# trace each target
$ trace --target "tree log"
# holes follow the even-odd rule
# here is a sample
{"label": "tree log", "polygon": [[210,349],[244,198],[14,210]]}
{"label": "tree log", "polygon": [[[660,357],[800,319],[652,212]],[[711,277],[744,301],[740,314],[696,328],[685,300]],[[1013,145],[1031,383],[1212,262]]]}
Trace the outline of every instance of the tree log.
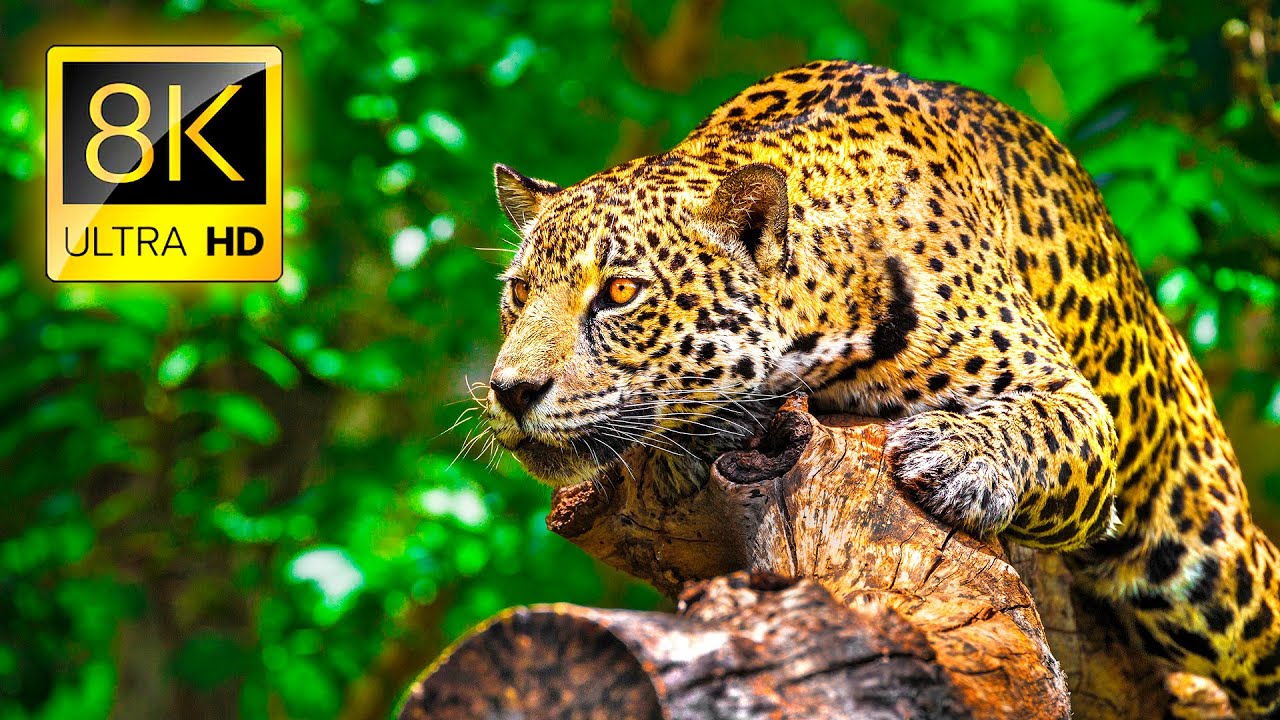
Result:
{"label": "tree log", "polygon": [[[592,555],[673,595],[685,587],[679,615],[557,606],[511,611],[462,641],[412,688],[401,718],[507,717],[497,710],[537,709],[539,717],[777,718],[781,717],[1068,718],[1070,677],[1076,718],[1158,718],[1169,706],[1169,687],[1182,696],[1179,717],[1230,718],[1222,697],[1193,678],[1166,675],[1127,648],[1084,607],[1060,558],[1019,548],[1013,553],[1037,592],[1033,595],[997,541],[982,541],[943,526],[901,494],[886,470],[884,425],[843,416],[814,419],[802,400],[791,400],[775,415],[768,429],[745,449],[718,458],[706,486],[689,496],[672,499],[656,483],[620,470],[604,482],[565,487],[554,494],[548,526]],[[1052,622],[1048,634],[1036,605],[1039,598]],[[627,468],[646,468],[643,457],[631,457]],[[1065,671],[1050,651],[1051,642],[1066,662]]]}
{"label": "tree log", "polygon": [[518,609],[501,616],[467,639],[415,687],[400,715],[401,720],[442,720],[508,717],[701,720],[707,718],[932,718],[946,720],[970,717],[945,673],[937,665],[927,639],[895,613],[883,607],[854,612],[838,603],[816,583],[763,574],[738,573],[690,586],[682,600],[679,615],[621,610],[602,610],[565,605]]}

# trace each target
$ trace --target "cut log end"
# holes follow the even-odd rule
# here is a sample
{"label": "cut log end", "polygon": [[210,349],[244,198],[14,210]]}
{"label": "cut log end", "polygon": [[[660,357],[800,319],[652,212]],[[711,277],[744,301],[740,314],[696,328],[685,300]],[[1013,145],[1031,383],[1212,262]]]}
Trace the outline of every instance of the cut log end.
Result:
{"label": "cut log end", "polygon": [[473,720],[477,718],[547,717],[581,720],[611,720],[618,717],[658,720],[664,718],[654,687],[640,661],[604,626],[569,609],[545,608],[512,610],[469,636],[412,688],[399,713],[400,720]]}

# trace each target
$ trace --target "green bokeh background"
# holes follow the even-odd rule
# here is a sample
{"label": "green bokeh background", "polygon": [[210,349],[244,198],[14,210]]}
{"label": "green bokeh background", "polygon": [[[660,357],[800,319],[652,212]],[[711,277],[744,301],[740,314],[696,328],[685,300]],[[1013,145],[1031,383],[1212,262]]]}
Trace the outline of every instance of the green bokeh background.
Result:
{"label": "green bokeh background", "polygon": [[[492,199],[491,165],[500,161],[561,184],[676,142],[712,108],[764,74],[815,58],[846,57],[976,86],[1045,121],[1094,173],[1162,304],[1192,341],[1235,440],[1260,521],[1280,538],[1280,331],[1280,141],[1267,130],[1256,96],[1239,86],[1221,33],[1224,22],[1247,14],[1247,3],[1093,0],[599,1],[563,0],[182,0],[97,4],[0,0],[0,454],[0,718],[384,718],[414,675],[467,627],[512,604],[561,600],[601,606],[663,607],[655,593],[606,570],[543,527],[549,495],[507,457],[456,457],[472,425],[449,428],[466,407],[467,380],[485,379],[498,344],[495,305],[503,252],[487,250],[515,239]],[[48,22],[83,28],[142,20],[165,32],[215,25],[241,28],[241,39],[281,44],[286,50],[291,138],[301,159],[286,173],[287,270],[277,284],[195,289],[50,284],[39,273],[40,230],[22,222],[42,196],[43,100],[39,79]]]}

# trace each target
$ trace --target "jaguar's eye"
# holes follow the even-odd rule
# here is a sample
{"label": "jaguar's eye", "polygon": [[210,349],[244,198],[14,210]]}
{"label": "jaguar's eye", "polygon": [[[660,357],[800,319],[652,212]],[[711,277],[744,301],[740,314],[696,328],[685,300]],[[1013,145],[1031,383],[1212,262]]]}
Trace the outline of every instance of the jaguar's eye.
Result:
{"label": "jaguar's eye", "polygon": [[527,282],[519,279],[513,279],[510,284],[511,298],[516,307],[522,307],[526,304],[529,294],[529,286]]}
{"label": "jaguar's eye", "polygon": [[627,304],[634,299],[642,287],[642,281],[626,278],[614,278],[608,282],[605,289],[606,305],[612,307],[619,307]]}

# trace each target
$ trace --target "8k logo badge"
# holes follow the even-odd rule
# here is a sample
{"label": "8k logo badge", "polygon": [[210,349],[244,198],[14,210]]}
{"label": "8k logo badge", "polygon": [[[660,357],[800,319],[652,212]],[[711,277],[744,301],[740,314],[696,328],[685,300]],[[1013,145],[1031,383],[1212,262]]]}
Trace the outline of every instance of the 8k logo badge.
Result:
{"label": "8k logo badge", "polygon": [[53,47],[47,55],[47,172],[46,273],[54,281],[275,281],[283,268],[282,216],[282,60],[279,48],[239,46],[136,46],[80,47]]}

